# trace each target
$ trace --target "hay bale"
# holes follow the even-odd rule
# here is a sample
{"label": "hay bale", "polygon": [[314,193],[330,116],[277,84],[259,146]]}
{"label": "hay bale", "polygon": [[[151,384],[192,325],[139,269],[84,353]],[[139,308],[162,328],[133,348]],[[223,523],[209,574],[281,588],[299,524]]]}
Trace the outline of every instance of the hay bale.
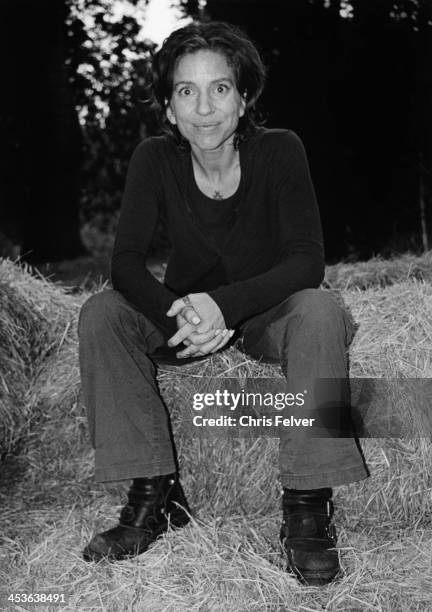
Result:
{"label": "hay bale", "polygon": [[359,327],[350,350],[351,361],[350,374],[354,377],[372,377],[393,378],[397,377],[426,378],[432,376],[432,283],[409,279],[386,287],[373,287],[363,291],[357,288],[341,292]]}
{"label": "hay bale", "polygon": [[0,259],[0,301],[2,306],[0,314],[0,455],[11,452],[29,429],[31,420],[36,417],[35,408],[40,400],[34,389],[43,366],[50,357],[58,365],[57,351],[73,334],[73,322],[77,315],[81,298],[70,296],[64,290],[33,274],[30,267],[14,263],[7,259]]}
{"label": "hay bale", "polygon": [[384,287],[409,280],[420,280],[432,283],[432,251],[428,251],[419,257],[409,253],[390,259],[384,259],[380,255],[365,262],[347,263],[340,263],[326,267],[325,278],[323,284],[325,288],[345,290],[355,288],[363,290],[373,287]]}

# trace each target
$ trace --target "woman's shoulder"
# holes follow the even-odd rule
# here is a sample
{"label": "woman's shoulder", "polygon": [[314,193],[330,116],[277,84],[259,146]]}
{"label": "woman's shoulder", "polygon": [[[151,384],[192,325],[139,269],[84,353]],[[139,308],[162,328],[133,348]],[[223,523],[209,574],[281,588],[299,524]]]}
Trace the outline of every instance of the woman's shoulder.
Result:
{"label": "woman's shoulder", "polygon": [[296,132],[290,129],[280,128],[267,128],[259,127],[251,138],[248,145],[248,158],[251,164],[255,166],[255,170],[266,168],[268,171],[277,172],[287,165],[291,166],[306,157],[305,150],[301,139]]}
{"label": "woman's shoulder", "polygon": [[271,149],[275,150],[279,149],[285,151],[289,148],[293,148],[304,147],[301,139],[295,131],[287,128],[270,128],[258,127],[250,139],[250,144],[256,146],[258,151],[263,149],[267,152]]}
{"label": "woman's shoulder", "polygon": [[151,155],[152,159],[162,159],[169,156],[178,155],[178,147],[175,142],[173,137],[166,135],[162,135],[158,136],[148,136],[141,140],[136,146],[133,154],[140,157],[144,157]]}

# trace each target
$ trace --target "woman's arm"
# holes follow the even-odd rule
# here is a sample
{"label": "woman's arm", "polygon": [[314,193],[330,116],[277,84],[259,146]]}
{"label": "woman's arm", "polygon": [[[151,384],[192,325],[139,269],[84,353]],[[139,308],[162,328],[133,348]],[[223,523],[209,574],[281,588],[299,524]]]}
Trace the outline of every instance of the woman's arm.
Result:
{"label": "woman's arm", "polygon": [[111,276],[113,287],[122,294],[125,298],[169,335],[174,334],[177,328],[175,320],[169,318],[165,315],[172,303],[178,296],[163,285],[149,272],[146,266],[147,255],[156,227],[159,215],[159,208],[163,197],[160,177],[157,168],[157,151],[149,138],[140,143],[134,151],[129,165],[118,227],[111,262]]}

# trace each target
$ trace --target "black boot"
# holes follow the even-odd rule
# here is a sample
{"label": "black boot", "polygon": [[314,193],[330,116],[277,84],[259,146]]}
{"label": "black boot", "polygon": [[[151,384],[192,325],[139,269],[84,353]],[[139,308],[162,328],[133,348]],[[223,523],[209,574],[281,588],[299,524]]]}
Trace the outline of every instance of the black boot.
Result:
{"label": "black boot", "polygon": [[288,558],[287,570],[293,572],[301,583],[312,586],[321,586],[332,581],[340,569],[338,551],[333,549],[336,545],[337,540],[335,528],[331,521],[333,515],[332,488],[326,488],[303,491],[283,488],[283,519],[280,537],[285,552]]}
{"label": "black boot", "polygon": [[84,560],[89,561],[97,561],[103,558],[117,560],[141,554],[146,551],[150,544],[168,529],[169,524],[173,527],[181,527],[187,524],[190,519],[185,510],[189,510],[181,485],[176,474],[171,474],[147,478],[134,479],[128,494],[128,503],[121,511],[119,525],[109,530],[94,536],[83,552]]}

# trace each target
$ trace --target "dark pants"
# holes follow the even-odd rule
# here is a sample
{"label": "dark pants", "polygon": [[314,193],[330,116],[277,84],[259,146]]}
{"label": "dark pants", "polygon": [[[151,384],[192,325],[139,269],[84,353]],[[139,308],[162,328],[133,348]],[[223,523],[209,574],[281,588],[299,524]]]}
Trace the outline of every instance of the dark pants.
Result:
{"label": "dark pants", "polygon": [[[139,312],[114,290],[108,290],[91,297],[82,307],[79,324],[80,362],[83,400],[87,410],[91,439],[95,450],[95,481],[104,482],[173,473],[176,469],[167,412],[157,388],[155,356],[160,355],[168,338],[145,316]],[[354,329],[346,313],[328,292],[317,289],[306,289],[296,293],[279,305],[249,319],[240,329],[243,350],[253,358],[280,364],[290,389],[306,389],[311,380],[322,378],[334,379],[334,393],[337,398],[347,391],[337,387],[344,384],[348,389],[348,347],[354,335]],[[311,438],[297,433],[280,435],[280,478],[283,486],[300,489],[338,486],[365,478],[368,474],[361,452],[354,438]]]}

